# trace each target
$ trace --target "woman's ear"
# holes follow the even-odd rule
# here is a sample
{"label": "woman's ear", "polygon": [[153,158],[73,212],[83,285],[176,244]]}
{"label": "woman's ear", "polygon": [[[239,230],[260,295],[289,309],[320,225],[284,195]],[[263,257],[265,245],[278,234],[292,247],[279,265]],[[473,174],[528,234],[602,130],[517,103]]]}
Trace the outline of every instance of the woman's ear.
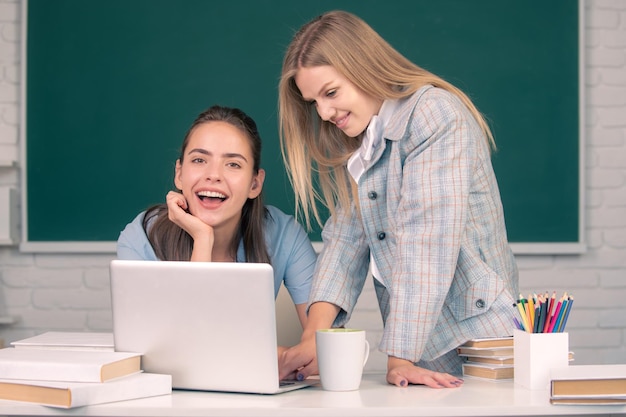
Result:
{"label": "woman's ear", "polygon": [[265,172],[263,169],[259,169],[258,173],[253,177],[248,198],[251,199],[258,197],[262,190],[263,185],[265,177]]}
{"label": "woman's ear", "polygon": [[175,171],[174,183],[176,187],[178,190],[182,190],[182,186],[181,175],[182,168],[181,163],[179,158],[176,162]]}

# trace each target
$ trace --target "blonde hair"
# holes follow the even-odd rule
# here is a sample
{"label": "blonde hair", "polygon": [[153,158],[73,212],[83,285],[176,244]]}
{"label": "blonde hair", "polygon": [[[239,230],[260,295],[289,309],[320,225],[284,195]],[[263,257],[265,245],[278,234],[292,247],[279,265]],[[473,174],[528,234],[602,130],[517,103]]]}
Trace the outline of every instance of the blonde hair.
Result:
{"label": "blonde hair", "polygon": [[[348,207],[352,197],[351,180],[345,165],[351,155],[360,145],[360,138],[350,138],[331,123],[321,120],[314,107],[303,99],[294,79],[298,69],[326,65],[331,66],[367,94],[378,99],[398,99],[409,96],[426,84],[444,89],[457,96],[471,112],[484,132],[485,138],[491,146],[495,147],[492,134],[486,121],[468,97],[461,90],[437,76],[411,62],[396,50],[359,17],[345,11],[331,11],[317,17],[303,26],[294,36],[285,54],[279,87],[279,122],[281,149],[287,172],[295,193],[296,216],[303,215],[307,228],[311,227],[311,216],[321,225],[322,221],[316,202],[321,202],[333,215],[338,205]],[[321,193],[315,188],[318,180]]]}

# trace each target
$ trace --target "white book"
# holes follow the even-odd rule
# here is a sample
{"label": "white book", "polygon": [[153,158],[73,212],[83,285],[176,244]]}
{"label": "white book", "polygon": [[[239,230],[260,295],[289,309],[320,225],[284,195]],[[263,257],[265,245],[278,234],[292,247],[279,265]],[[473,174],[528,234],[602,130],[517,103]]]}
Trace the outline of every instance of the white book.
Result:
{"label": "white book", "polygon": [[141,354],[137,353],[101,351],[85,351],[5,348],[0,350],[0,377],[8,379],[16,379],[85,382],[101,382],[139,372],[141,368]]}
{"label": "white book", "polygon": [[12,342],[11,345],[16,348],[58,349],[71,350],[99,350],[114,351],[114,341],[112,333],[96,332],[62,332],[50,331],[35,336]]}
{"label": "white book", "polygon": [[626,380],[626,364],[597,364],[595,365],[572,365],[564,367],[555,368],[551,370],[551,380],[559,381],[576,380],[583,380],[587,381],[594,380]]}
{"label": "white book", "polygon": [[172,389],[171,376],[163,374],[140,373],[101,383],[76,382],[34,381],[0,379],[0,399],[35,403],[55,407],[68,408],[141,398],[162,395],[171,394]]}
{"label": "white book", "polygon": [[62,332],[50,331],[35,336],[12,342],[11,345],[16,348],[30,348],[53,349],[78,350],[101,350],[114,351],[114,341],[112,333],[98,332]]}

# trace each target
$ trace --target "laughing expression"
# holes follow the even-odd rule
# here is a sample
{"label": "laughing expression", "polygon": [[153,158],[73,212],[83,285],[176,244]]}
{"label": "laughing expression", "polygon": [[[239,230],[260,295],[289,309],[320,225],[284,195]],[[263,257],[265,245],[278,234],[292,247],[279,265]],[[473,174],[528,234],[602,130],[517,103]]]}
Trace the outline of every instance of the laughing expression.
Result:
{"label": "laughing expression", "polygon": [[181,161],[176,162],[175,186],[181,191],[187,202],[189,212],[217,230],[223,229],[234,233],[240,221],[242,209],[248,199],[256,198],[260,194],[264,177],[264,171],[254,172],[254,162],[249,140],[243,132],[229,123],[220,121],[212,121],[196,126],[191,133]]}

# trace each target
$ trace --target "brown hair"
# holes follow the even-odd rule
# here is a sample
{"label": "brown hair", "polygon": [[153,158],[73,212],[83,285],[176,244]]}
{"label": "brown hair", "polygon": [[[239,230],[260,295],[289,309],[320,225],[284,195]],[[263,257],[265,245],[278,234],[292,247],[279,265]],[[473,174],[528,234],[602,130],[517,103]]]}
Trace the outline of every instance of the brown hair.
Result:
{"label": "brown hair", "polygon": [[[143,227],[154,250],[156,255],[160,260],[171,261],[189,261],[193,250],[193,240],[191,236],[168,218],[168,209],[166,204],[159,204],[148,209],[143,220]],[[233,251],[236,252],[239,241],[242,238],[247,262],[270,263],[270,258],[267,250],[264,231],[266,218],[269,218],[269,213],[264,205],[261,191],[257,198],[247,200],[243,207],[238,236],[233,237]],[[261,148],[261,139],[256,124],[253,119],[239,109],[219,106],[213,106],[200,114],[194,121],[185,136],[180,150],[179,161],[183,163],[185,150],[192,132],[199,125],[214,121],[220,121],[227,122],[245,133],[251,148],[254,162],[253,171],[258,174],[260,168]]]}

